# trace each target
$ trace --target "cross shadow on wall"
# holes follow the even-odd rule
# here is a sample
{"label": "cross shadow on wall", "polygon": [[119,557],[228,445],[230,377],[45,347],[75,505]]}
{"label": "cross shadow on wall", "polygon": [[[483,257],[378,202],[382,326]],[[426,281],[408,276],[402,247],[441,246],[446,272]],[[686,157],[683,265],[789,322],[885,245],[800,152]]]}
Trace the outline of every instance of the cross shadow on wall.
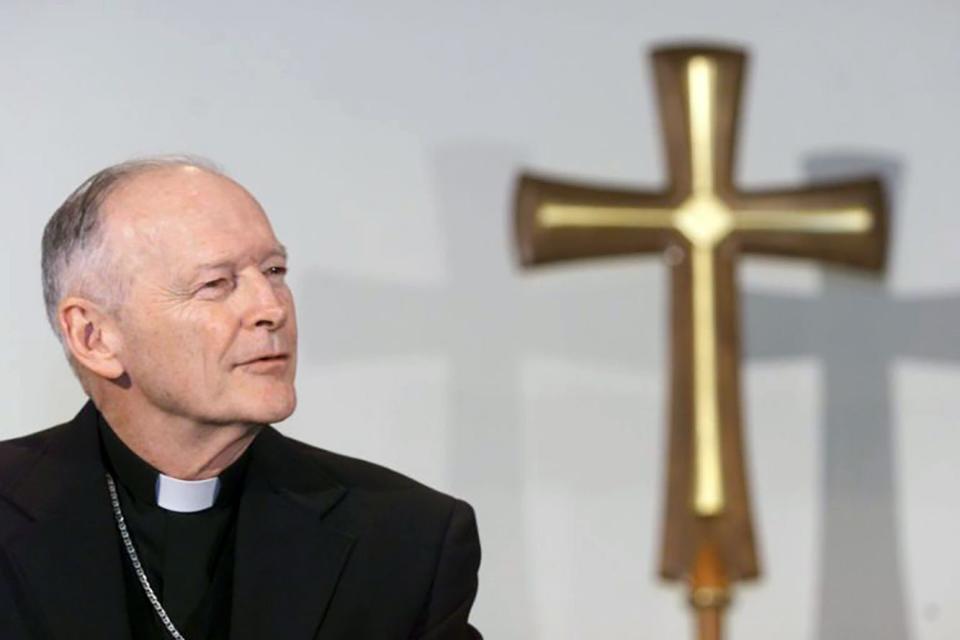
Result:
{"label": "cross shadow on wall", "polygon": [[640,362],[659,362],[660,354],[646,353],[627,322],[598,334],[596,318],[617,315],[640,316],[642,300],[635,293],[635,283],[599,275],[583,284],[537,284],[518,278],[512,248],[510,189],[522,156],[513,149],[480,144],[465,144],[440,150],[434,157],[442,236],[447,244],[447,284],[426,286],[385,283],[319,273],[310,274],[306,299],[324,300],[323,310],[302,309],[301,314],[321,338],[306,355],[313,361],[326,364],[433,354],[444,359],[449,366],[448,474],[453,491],[469,499],[477,509],[483,547],[481,600],[485,609],[494,612],[501,630],[482,629],[492,637],[526,640],[536,637],[532,603],[531,555],[524,529],[524,457],[520,399],[520,368],[525,355],[546,354],[582,363],[596,362],[631,370]]}
{"label": "cross shadow on wall", "polygon": [[[894,294],[882,279],[840,270],[825,270],[822,294],[814,299],[750,293],[745,299],[745,345],[749,359],[778,358],[812,354],[818,356],[823,366],[822,475],[820,567],[817,631],[818,640],[845,640],[864,638],[875,640],[904,640],[909,637],[896,485],[897,454],[893,440],[894,364],[899,357],[937,362],[960,362],[960,296],[907,296]],[[858,155],[825,154],[811,157],[806,164],[808,176],[816,180],[839,179],[871,173],[883,175],[888,189],[890,209],[896,216],[902,169],[895,159]]]}

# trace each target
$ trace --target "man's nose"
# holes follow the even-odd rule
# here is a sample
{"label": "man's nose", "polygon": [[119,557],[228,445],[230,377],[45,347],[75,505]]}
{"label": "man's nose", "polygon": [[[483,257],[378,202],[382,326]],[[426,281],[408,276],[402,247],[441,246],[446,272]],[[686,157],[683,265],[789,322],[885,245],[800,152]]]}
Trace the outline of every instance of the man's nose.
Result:
{"label": "man's nose", "polygon": [[271,330],[275,330],[280,328],[286,323],[287,315],[287,311],[284,305],[278,301],[277,303],[262,308],[259,313],[254,324],[258,327],[264,327]]}
{"label": "man's nose", "polygon": [[282,327],[287,321],[289,311],[285,299],[269,279],[261,274],[255,281],[255,288],[252,303],[248,311],[248,325],[252,327],[263,327],[269,330],[276,330]]}

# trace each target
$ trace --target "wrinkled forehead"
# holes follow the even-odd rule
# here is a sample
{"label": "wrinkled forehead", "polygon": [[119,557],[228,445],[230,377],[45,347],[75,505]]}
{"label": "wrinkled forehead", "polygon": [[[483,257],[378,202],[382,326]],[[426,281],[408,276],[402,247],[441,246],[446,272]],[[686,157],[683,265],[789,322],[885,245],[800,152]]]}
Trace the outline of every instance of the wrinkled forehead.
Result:
{"label": "wrinkled forehead", "polygon": [[173,264],[183,268],[215,258],[222,259],[270,250],[278,244],[268,219],[257,201],[242,187],[230,179],[196,167],[182,166],[150,170],[125,180],[108,195],[102,206],[106,236],[116,257],[133,265],[147,266],[152,261],[168,267]]}

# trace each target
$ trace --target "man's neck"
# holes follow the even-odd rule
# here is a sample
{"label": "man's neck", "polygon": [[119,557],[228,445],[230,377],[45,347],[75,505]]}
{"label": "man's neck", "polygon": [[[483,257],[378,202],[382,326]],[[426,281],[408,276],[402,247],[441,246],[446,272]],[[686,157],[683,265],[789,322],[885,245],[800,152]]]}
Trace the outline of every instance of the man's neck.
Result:
{"label": "man's neck", "polygon": [[128,448],[164,475],[183,480],[200,480],[218,476],[244,453],[261,429],[262,425],[243,423],[227,425],[214,425],[200,424],[185,418],[162,413],[152,408],[134,410],[122,403],[106,402],[95,402],[107,423]]}

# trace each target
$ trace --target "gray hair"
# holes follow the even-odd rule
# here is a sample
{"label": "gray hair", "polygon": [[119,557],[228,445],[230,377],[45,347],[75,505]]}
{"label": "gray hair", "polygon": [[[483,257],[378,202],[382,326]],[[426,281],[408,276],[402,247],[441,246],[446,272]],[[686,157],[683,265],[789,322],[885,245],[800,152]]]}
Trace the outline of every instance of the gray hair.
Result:
{"label": "gray hair", "polygon": [[71,193],[49,220],[44,230],[42,241],[42,278],[44,299],[48,320],[58,338],[63,342],[57,314],[58,305],[65,296],[72,293],[83,295],[114,310],[123,299],[125,281],[108,272],[114,261],[106,247],[101,211],[102,204],[113,190],[124,182],[141,174],[160,169],[191,166],[223,176],[222,171],[209,161],[192,156],[172,155],[137,159],[110,166],[92,175]]}

